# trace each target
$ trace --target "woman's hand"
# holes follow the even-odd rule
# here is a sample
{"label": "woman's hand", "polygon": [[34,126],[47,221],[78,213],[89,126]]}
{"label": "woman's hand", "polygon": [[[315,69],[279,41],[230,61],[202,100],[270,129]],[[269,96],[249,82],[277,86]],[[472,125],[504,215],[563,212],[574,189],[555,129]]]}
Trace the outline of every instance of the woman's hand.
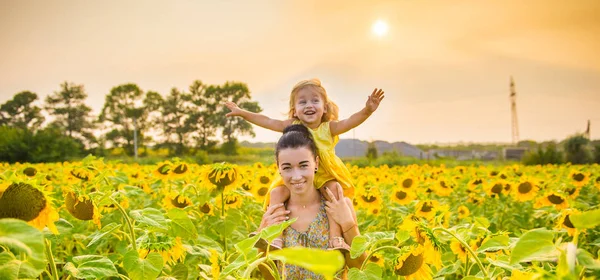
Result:
{"label": "woman's hand", "polygon": [[289,219],[289,215],[290,211],[285,209],[284,205],[283,203],[274,205],[268,207],[267,210],[263,216],[258,231],[260,231],[265,228],[272,225],[278,224],[284,221]]}
{"label": "woman's hand", "polygon": [[346,231],[355,226],[356,226],[356,222],[353,216],[351,203],[350,199],[344,197],[342,189],[337,187],[339,200],[333,194],[329,188],[326,188],[327,197],[326,206],[326,210],[328,217],[330,217],[337,223],[342,227],[342,231]]}
{"label": "woman's hand", "polygon": [[242,116],[242,109],[239,108],[238,105],[233,102],[228,101],[224,103],[226,107],[232,111],[228,113],[227,112],[226,117],[238,116]]}

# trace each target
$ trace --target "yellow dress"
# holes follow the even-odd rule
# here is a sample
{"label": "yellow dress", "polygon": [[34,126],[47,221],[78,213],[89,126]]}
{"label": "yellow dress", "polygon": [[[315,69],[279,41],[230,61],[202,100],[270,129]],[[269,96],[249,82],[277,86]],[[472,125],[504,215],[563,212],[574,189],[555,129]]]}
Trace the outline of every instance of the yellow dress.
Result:
{"label": "yellow dress", "polygon": [[[354,197],[354,185],[353,185],[350,172],[346,166],[342,161],[335,153],[335,146],[339,140],[338,136],[332,136],[330,129],[330,122],[323,122],[315,129],[309,129],[312,135],[318,150],[319,162],[319,167],[315,176],[314,182],[315,188],[319,189],[327,183],[328,181],[335,180],[341,185],[344,191],[344,196],[352,198]],[[265,207],[269,206],[270,196],[270,191],[277,186],[284,186],[284,183],[280,175],[276,173],[272,183],[266,196]],[[297,120],[292,123],[295,124],[301,124],[301,122]]]}

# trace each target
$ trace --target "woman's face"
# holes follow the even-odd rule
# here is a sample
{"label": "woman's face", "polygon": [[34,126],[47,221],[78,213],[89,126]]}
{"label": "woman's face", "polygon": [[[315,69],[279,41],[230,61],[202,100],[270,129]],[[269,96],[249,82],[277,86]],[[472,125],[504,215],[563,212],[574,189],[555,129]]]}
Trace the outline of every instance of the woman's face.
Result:
{"label": "woman's face", "polygon": [[315,190],[313,184],[314,180],[315,170],[318,166],[318,161],[308,147],[300,147],[298,148],[288,148],[279,151],[278,158],[278,167],[281,175],[286,186],[290,191],[291,194],[303,194],[309,192],[307,191]]}

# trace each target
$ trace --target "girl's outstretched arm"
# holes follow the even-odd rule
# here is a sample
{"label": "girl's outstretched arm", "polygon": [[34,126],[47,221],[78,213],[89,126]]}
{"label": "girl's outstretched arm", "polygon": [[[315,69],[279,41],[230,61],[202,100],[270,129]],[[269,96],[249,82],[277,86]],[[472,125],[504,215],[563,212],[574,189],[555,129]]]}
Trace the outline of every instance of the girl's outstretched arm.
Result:
{"label": "girl's outstretched arm", "polygon": [[378,107],[380,103],[384,97],[384,90],[375,88],[373,92],[368,98],[365,107],[348,118],[343,120],[330,123],[330,131],[333,136],[338,135],[346,132],[356,127],[365,121]]}
{"label": "girl's outstretched arm", "polygon": [[283,132],[284,128],[292,124],[292,119],[284,120],[280,120],[272,119],[266,116],[261,114],[248,111],[240,108],[234,103],[229,101],[224,103],[226,107],[232,111],[226,114],[226,118],[227,117],[239,116],[243,118],[247,121],[261,127],[278,132]]}

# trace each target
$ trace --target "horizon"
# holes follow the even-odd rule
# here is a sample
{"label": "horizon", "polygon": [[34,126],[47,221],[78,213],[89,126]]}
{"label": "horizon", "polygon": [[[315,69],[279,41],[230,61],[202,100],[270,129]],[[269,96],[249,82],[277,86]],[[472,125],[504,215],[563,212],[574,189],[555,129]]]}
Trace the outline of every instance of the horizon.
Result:
{"label": "horizon", "polygon": [[[361,109],[373,88],[384,88],[386,96],[379,108],[368,120],[353,131],[340,135],[340,139],[378,139],[389,142],[404,142],[427,146],[436,143],[511,143],[511,119],[509,83],[510,75],[515,79],[520,140],[558,141],[584,131],[588,120],[592,122],[591,139],[594,135],[593,125],[600,122],[600,33],[600,1],[589,0],[572,2],[532,0],[525,3],[517,0],[442,2],[387,1],[359,2],[333,1],[245,2],[241,1],[209,2],[116,1],[88,2],[62,0],[49,2],[3,1],[0,10],[0,61],[0,105],[25,89],[38,94],[38,102],[59,88],[60,83],[66,81],[84,85],[88,98],[85,103],[98,115],[111,88],[129,82],[137,83],[144,91],[156,91],[165,96],[173,86],[184,91],[195,79],[210,84],[222,84],[227,80],[247,83],[252,95],[269,117],[278,118],[285,116],[290,88],[300,79],[319,77],[331,98],[340,106],[340,117],[344,118]],[[255,126],[256,137],[241,136],[238,141],[274,142],[280,134]],[[380,24],[378,32],[370,31],[376,23]]]}

